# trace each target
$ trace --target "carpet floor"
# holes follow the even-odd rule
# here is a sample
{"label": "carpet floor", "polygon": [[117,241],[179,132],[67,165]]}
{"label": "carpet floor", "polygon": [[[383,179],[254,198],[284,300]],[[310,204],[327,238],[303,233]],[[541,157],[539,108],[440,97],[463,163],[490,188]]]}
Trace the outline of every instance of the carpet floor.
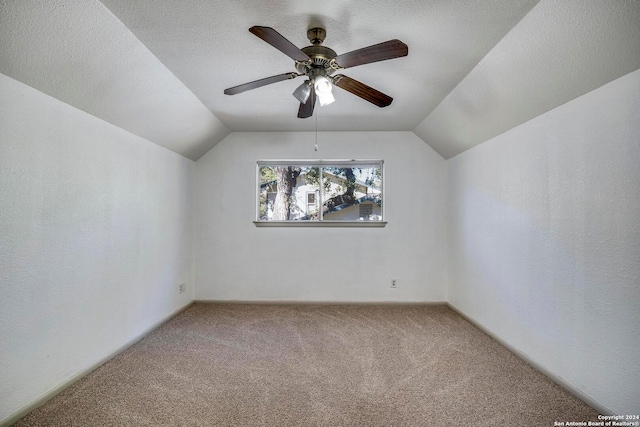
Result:
{"label": "carpet floor", "polygon": [[250,305],[196,303],[17,422],[16,426],[438,426],[553,426],[555,421],[577,421],[598,420],[596,411],[561,388],[446,306]]}

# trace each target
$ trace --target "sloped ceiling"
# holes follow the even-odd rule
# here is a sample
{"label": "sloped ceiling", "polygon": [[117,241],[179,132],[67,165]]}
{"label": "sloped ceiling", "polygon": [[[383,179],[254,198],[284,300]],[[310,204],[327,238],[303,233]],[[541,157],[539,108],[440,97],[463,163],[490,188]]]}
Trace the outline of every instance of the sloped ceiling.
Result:
{"label": "sloped ceiling", "polygon": [[[182,155],[197,159],[232,131],[285,131],[314,130],[317,121],[319,130],[411,130],[447,159],[511,128],[640,67],[640,0],[490,0],[316,1],[297,0],[275,2],[180,0],[80,0],[0,0],[0,69],[2,73]],[[339,54],[398,37],[410,47],[408,57],[351,68],[342,72],[394,97],[392,105],[382,110],[336,87],[336,103],[320,108],[312,119],[296,119],[298,104],[291,94],[302,79],[285,81],[233,96],[223,95],[224,88],[294,70],[294,61],[247,31],[253,25],[271,26],[297,46],[307,46],[306,29],[320,25],[328,31],[325,43]]]}

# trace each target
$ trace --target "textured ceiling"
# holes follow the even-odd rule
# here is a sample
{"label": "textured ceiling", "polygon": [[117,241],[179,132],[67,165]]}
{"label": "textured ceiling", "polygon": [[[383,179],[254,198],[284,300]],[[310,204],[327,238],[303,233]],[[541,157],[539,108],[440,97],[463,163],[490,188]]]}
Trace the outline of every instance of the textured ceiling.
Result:
{"label": "textured ceiling", "polygon": [[640,67],[640,0],[469,0],[337,1],[283,1],[277,2],[181,0],[47,0],[0,0],[0,69],[2,73],[180,154],[196,159],[232,131],[286,131],[315,129],[315,119],[296,119],[298,103],[290,94],[303,79],[285,81],[233,96],[223,95],[224,88],[295,70],[291,59],[247,31],[253,25],[271,26],[299,47],[307,46],[306,29],[319,25],[327,29],[325,44],[340,54],[397,37],[409,46],[408,57],[351,68],[342,72],[394,97],[391,106],[381,109],[335,87],[336,103],[316,109],[319,130],[412,130],[446,159]]}
{"label": "textured ceiling", "polygon": [[155,143],[194,159],[198,158],[228,134],[228,130],[172,72],[168,69],[116,18],[99,1],[55,0],[40,1],[30,0],[17,0],[0,2],[0,72]]}
{"label": "textured ceiling", "polygon": [[449,158],[621,76],[640,68],[640,0],[572,0],[550,1],[543,0],[510,32],[502,39],[414,131],[444,157]]}

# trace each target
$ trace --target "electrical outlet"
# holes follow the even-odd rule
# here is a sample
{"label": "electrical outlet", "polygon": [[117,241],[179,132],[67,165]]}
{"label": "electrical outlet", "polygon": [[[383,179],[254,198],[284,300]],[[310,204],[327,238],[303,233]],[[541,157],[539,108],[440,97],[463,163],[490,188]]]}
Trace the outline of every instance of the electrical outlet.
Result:
{"label": "electrical outlet", "polygon": [[183,283],[179,285],[179,293],[184,293],[186,290],[186,283]]}
{"label": "electrical outlet", "polygon": [[395,289],[396,287],[397,289],[397,279],[392,279],[391,282],[391,288]]}

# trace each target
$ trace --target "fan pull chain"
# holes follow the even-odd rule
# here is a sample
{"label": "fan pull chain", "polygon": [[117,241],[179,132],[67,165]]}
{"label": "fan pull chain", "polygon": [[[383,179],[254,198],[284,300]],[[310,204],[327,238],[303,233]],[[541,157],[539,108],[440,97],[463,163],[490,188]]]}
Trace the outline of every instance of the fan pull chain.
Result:
{"label": "fan pull chain", "polygon": [[318,113],[316,110],[315,119],[315,142],[314,151],[318,152],[318,139],[317,141],[318,135]]}

